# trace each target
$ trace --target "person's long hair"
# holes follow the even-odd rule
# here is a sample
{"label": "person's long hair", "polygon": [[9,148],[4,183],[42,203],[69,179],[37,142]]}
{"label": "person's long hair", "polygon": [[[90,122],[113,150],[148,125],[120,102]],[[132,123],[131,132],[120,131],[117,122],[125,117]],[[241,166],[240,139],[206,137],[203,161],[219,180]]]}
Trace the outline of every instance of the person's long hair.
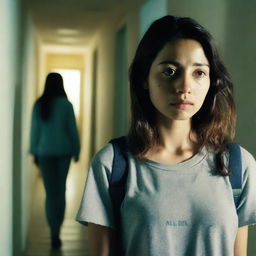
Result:
{"label": "person's long hair", "polygon": [[66,98],[67,98],[66,92],[65,92],[63,84],[63,80],[62,76],[58,73],[49,73],[47,76],[44,89],[42,96],[38,99],[38,103],[40,104],[40,114],[42,119],[44,120],[48,120],[51,114],[52,107],[54,99],[57,97],[62,96]]}
{"label": "person's long hair", "polygon": [[201,108],[192,118],[192,129],[197,135],[201,147],[206,146],[206,148],[211,150],[216,154],[217,173],[224,176],[231,174],[224,165],[224,158],[227,144],[233,141],[235,133],[236,116],[234,99],[233,94],[233,85],[226,69],[221,60],[212,37],[209,32],[194,20],[190,18],[177,17],[168,15],[161,18],[152,23],[144,35],[138,46],[135,56],[129,70],[131,105],[131,124],[128,135],[128,141],[130,149],[134,156],[141,158],[147,153],[149,149],[158,144],[159,138],[156,126],[155,110],[151,102],[148,91],[143,88],[143,84],[147,81],[151,65],[159,52],[168,42],[178,39],[190,39],[198,41],[201,45],[208,60],[210,65],[210,87],[203,104]]}

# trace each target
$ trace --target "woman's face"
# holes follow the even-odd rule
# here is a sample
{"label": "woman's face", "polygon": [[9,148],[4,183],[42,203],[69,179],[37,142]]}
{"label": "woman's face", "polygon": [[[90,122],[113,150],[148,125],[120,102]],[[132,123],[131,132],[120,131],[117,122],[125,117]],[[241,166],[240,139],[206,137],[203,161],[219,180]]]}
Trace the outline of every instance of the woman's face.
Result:
{"label": "woman's face", "polygon": [[194,40],[188,39],[180,39],[167,43],[158,54],[151,66],[147,83],[145,83],[144,88],[149,90],[150,99],[158,114],[168,119],[175,120],[188,120],[200,109],[203,103],[210,86],[210,70],[209,63],[204,53],[204,51],[200,43]]}

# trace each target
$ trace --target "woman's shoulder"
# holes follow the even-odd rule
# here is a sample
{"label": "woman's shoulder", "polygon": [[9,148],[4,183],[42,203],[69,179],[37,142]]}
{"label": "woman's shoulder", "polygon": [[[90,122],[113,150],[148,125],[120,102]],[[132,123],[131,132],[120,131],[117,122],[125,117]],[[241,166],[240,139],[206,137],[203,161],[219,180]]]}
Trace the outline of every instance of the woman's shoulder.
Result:
{"label": "woman's shoulder", "polygon": [[100,149],[93,157],[91,163],[92,166],[98,166],[100,165],[105,167],[110,170],[112,169],[112,165],[114,154],[114,152],[113,147],[111,143],[108,143]]}
{"label": "woman's shoulder", "polygon": [[242,162],[245,168],[247,168],[251,166],[255,166],[256,165],[255,161],[255,157],[246,149],[242,146],[240,145],[241,154]]}

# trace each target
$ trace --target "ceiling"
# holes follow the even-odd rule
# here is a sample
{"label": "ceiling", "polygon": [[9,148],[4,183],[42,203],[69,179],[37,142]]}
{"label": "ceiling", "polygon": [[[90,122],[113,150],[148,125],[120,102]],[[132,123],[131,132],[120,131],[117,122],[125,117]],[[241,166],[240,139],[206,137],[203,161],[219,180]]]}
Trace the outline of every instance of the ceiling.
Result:
{"label": "ceiling", "polygon": [[27,0],[27,5],[38,34],[44,44],[82,45],[88,44],[95,33],[107,18],[115,13],[115,11],[124,8],[134,0],[60,0]]}

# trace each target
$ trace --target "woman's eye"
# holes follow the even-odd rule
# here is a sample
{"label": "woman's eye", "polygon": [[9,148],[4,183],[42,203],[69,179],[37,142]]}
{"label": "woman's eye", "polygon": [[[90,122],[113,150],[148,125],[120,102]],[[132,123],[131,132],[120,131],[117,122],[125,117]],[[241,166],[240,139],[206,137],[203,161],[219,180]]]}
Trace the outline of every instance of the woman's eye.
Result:
{"label": "woman's eye", "polygon": [[207,75],[206,72],[202,71],[203,70],[198,70],[197,69],[196,74],[198,77],[203,77]]}
{"label": "woman's eye", "polygon": [[167,76],[170,77],[174,76],[176,72],[176,70],[172,68],[165,68],[162,73]]}

